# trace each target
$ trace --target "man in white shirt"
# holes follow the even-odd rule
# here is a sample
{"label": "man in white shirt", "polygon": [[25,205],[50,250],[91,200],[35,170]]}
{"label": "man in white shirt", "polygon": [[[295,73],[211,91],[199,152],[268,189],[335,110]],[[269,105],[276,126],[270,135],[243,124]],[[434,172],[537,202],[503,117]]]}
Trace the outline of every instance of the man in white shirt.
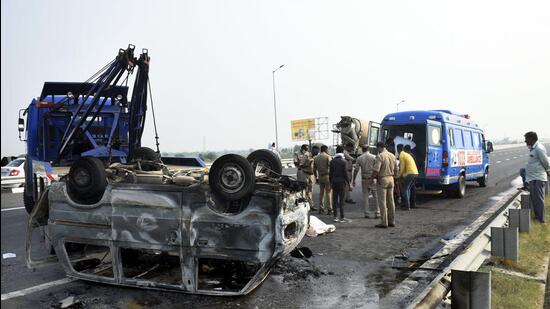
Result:
{"label": "man in white shirt", "polygon": [[537,133],[531,131],[524,135],[526,143],[530,151],[528,160],[525,169],[525,182],[527,183],[530,194],[531,206],[534,212],[536,219],[542,223],[545,223],[545,189],[548,178],[550,174],[550,166],[545,147],[540,143],[538,141]]}

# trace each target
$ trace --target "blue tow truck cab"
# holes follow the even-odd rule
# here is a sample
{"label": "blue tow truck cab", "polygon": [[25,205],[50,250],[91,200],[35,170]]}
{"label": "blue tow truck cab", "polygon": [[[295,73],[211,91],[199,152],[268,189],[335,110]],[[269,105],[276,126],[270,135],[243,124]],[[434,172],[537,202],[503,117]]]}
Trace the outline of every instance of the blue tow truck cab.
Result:
{"label": "blue tow truck cab", "polygon": [[447,195],[461,198],[465,195],[466,181],[477,181],[482,188],[487,185],[490,164],[488,154],[493,151],[492,143],[486,140],[483,130],[474,122],[470,119],[469,115],[454,113],[447,110],[424,110],[420,111],[407,111],[388,114],[384,118],[381,124],[381,130],[382,140],[400,141],[395,137],[400,137],[415,143],[412,152],[415,157],[419,172],[416,185],[420,185],[426,190],[442,189]]}

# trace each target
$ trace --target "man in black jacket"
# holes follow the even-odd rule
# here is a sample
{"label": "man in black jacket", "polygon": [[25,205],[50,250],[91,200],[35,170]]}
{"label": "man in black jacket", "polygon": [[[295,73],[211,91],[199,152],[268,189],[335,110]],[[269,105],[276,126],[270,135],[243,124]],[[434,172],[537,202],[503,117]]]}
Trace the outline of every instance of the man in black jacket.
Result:
{"label": "man in black jacket", "polygon": [[[336,154],[333,159],[330,163],[329,176],[330,181],[333,191],[333,206],[334,222],[340,222],[344,223],[352,221],[345,218],[343,209],[344,201],[346,194],[346,189],[350,183],[350,177],[347,170],[347,163],[344,157],[343,150],[344,152],[343,146],[337,146],[336,150]],[[340,210],[340,219],[338,219],[338,207]]]}

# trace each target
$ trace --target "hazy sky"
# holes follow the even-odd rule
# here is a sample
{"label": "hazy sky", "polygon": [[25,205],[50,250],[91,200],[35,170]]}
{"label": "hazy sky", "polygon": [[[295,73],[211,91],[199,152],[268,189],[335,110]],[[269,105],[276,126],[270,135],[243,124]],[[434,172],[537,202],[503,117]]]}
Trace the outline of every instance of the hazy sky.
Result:
{"label": "hazy sky", "polygon": [[[399,110],[422,109],[449,109],[468,114],[484,128],[490,138],[510,137],[520,139],[525,131],[534,130],[542,137],[550,137],[550,4],[549,0],[531,1],[297,1],[77,1],[27,1],[1,0],[1,111],[2,155],[24,153],[24,144],[17,139],[17,112],[39,95],[44,81],[84,81],[114,57],[119,49],[132,42],[139,49],[148,47],[151,58],[150,72],[162,152],[202,150],[204,137],[207,149],[235,149],[260,148],[275,140],[273,109],[272,70],[285,63],[276,74],[279,139],[281,146],[291,146],[290,121],[299,118],[328,117],[331,123],[338,122],[340,114],[380,121],[385,114],[395,111],[397,102],[405,99]],[[143,143],[154,146],[152,121],[148,121]]]}

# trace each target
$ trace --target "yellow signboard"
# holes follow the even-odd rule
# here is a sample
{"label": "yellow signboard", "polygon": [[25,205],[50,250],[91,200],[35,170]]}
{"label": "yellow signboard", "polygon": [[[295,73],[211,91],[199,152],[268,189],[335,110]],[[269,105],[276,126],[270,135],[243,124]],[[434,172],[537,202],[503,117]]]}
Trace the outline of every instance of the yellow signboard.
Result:
{"label": "yellow signboard", "polygon": [[309,119],[291,120],[291,135],[292,141],[297,141],[314,139],[315,135],[314,133],[315,129],[315,118]]}

